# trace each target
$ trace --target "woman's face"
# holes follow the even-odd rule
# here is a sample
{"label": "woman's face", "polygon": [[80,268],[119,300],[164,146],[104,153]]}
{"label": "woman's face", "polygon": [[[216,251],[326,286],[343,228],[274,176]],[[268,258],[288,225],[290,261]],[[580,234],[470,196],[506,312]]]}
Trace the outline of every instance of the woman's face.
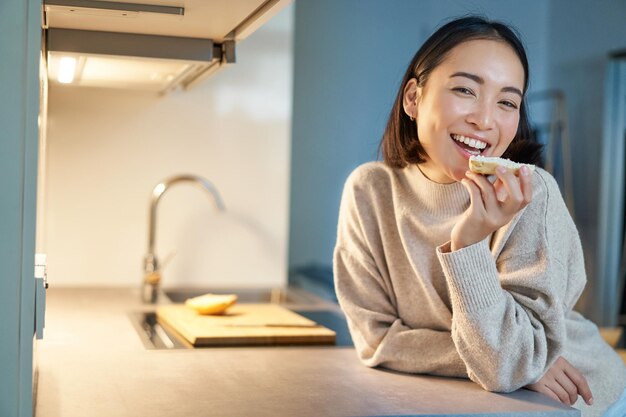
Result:
{"label": "woman's face", "polygon": [[404,106],[406,113],[416,118],[419,139],[428,157],[420,167],[427,177],[439,183],[448,183],[461,180],[468,168],[468,160],[471,155],[501,156],[509,146],[518,129],[525,76],[523,67],[516,53],[507,43],[493,40],[472,40],[460,44],[451,50],[442,63],[434,69],[423,87],[419,88],[413,79],[405,87]]}

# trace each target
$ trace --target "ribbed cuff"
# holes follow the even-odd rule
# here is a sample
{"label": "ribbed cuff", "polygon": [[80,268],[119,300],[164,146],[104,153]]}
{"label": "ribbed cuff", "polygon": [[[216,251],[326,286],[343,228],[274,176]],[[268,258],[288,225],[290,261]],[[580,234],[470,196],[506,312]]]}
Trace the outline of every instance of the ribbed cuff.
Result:
{"label": "ribbed cuff", "polygon": [[494,259],[489,249],[488,238],[482,241],[450,253],[449,243],[443,244],[437,248],[437,256],[442,267],[448,283],[453,310],[468,313],[476,313],[498,302],[503,295]]}

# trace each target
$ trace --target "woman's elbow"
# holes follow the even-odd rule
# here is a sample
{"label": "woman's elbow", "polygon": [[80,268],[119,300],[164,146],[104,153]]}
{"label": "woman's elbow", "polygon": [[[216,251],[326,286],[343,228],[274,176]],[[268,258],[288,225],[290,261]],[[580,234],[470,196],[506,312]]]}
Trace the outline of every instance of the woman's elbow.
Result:
{"label": "woman's elbow", "polygon": [[527,375],[516,375],[506,372],[483,373],[480,376],[473,372],[468,372],[470,379],[482,387],[486,391],[501,393],[510,393],[534,382],[537,378]]}
{"label": "woman's elbow", "polygon": [[470,376],[473,381],[477,383],[485,390],[490,392],[503,393],[511,393],[522,387],[516,384],[512,384],[511,381],[507,381],[500,379],[496,378],[492,379],[475,379]]}

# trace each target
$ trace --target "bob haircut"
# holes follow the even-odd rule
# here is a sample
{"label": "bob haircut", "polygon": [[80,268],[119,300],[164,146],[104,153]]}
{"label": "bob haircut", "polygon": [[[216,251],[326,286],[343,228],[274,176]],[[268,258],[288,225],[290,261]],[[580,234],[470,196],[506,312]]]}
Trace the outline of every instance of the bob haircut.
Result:
{"label": "bob haircut", "polygon": [[[427,155],[419,140],[416,125],[405,112],[403,106],[404,88],[411,78],[415,78],[419,87],[423,87],[434,69],[444,61],[453,48],[465,42],[479,39],[500,41],[510,46],[518,56],[523,67],[525,76],[523,94],[526,94],[529,81],[529,71],[527,57],[523,46],[517,34],[505,24],[495,21],[491,21],[479,16],[468,16],[453,20],[441,27],[431,35],[413,57],[403,78],[387,123],[386,128],[379,146],[379,155],[382,154],[385,164],[395,168],[403,168],[410,164],[425,162]],[[535,141],[528,119],[525,100],[523,100],[520,109],[520,119],[516,135],[502,157],[511,159],[517,162],[536,164],[540,163],[542,146]]]}

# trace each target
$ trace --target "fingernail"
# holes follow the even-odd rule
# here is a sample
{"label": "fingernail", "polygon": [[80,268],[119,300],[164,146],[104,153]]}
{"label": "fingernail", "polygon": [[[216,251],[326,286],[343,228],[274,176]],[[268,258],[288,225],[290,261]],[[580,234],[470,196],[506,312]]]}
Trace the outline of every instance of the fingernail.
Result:
{"label": "fingernail", "polygon": [[498,173],[503,174],[507,171],[506,170],[504,167],[500,166],[499,165],[496,169]]}
{"label": "fingernail", "polygon": [[521,174],[525,176],[527,176],[529,173],[529,169],[528,167],[524,165],[520,169]]}
{"label": "fingernail", "polygon": [[589,399],[588,404],[589,405],[593,405],[594,401],[593,397]]}

